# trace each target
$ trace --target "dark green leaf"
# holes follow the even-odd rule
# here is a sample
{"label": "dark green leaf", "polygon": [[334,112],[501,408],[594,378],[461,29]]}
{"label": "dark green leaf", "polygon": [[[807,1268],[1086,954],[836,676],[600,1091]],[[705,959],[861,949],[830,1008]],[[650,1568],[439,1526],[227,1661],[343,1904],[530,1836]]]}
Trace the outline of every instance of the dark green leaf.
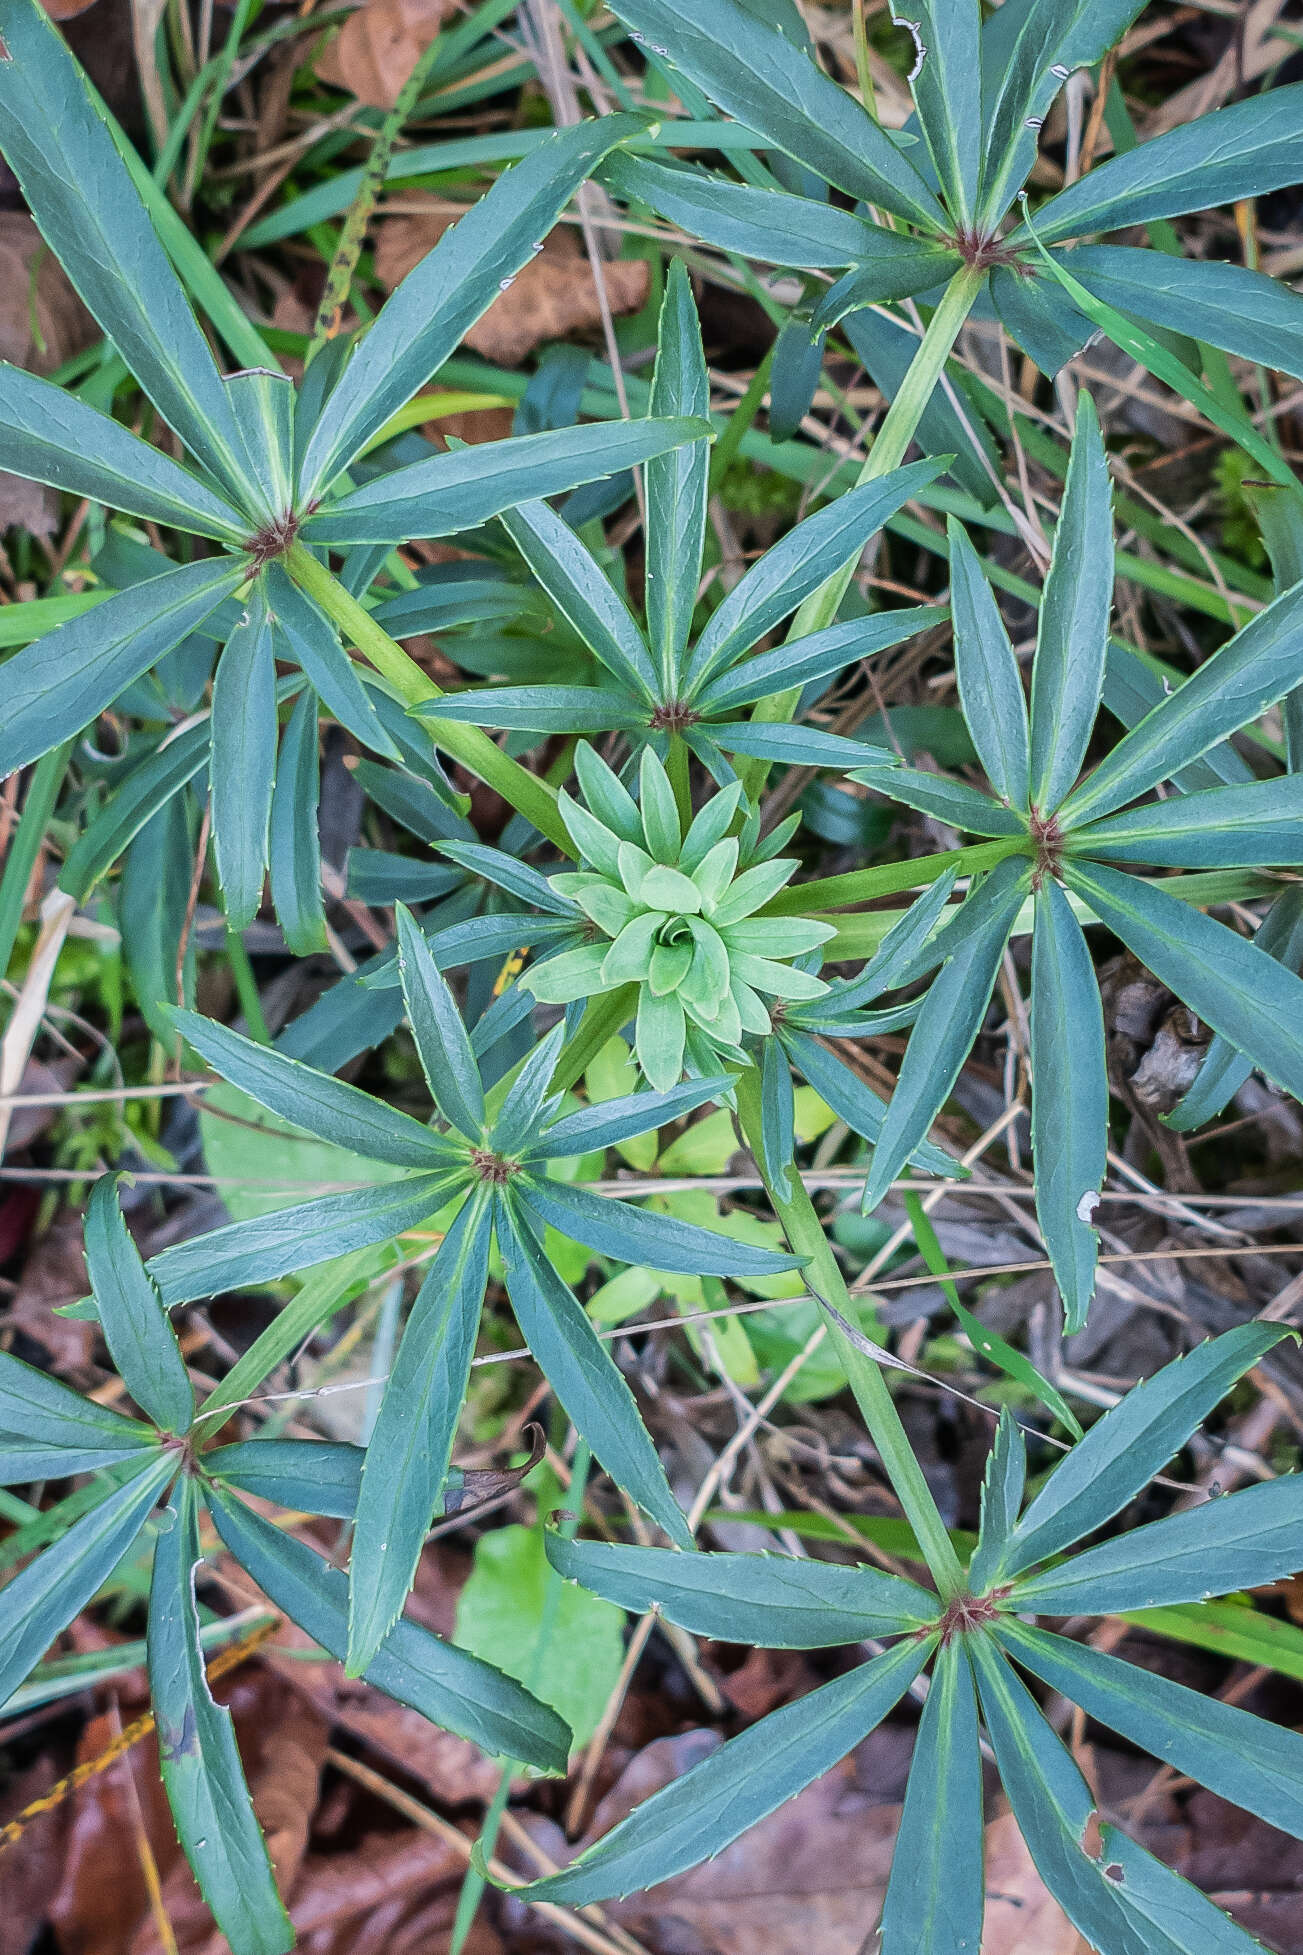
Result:
{"label": "dark green leaf", "polygon": [[257,581],[251,594],[246,615],[221,653],[213,682],[210,771],[214,853],[228,924],[238,932],[251,924],[261,903],[265,878],[277,748],[276,673],[263,580]]}
{"label": "dark green leaf", "polygon": [[223,1934],[240,1955],[282,1955],[294,1945],[294,1931],[282,1905],[241,1764],[230,1711],[214,1702],[206,1680],[194,1591],[195,1572],[200,1562],[197,1489],[193,1479],[178,1482],[155,1545],[148,1632],[148,1671],[158,1734],[159,1767],[183,1851]]}
{"label": "dark green leaf", "polygon": [[875,1149],[863,1199],[866,1213],[880,1203],[896,1176],[919,1147],[951,1091],[987,1009],[1009,933],[1030,887],[1030,867],[1016,857],[999,864],[975,894],[968,898],[947,931],[948,958],[926,996],[914,1026]]}
{"label": "dark green leaf", "polygon": [[927,606],[880,612],[870,616],[849,620],[763,653],[741,659],[733,668],[708,683],[694,698],[694,703],[704,715],[731,712],[774,693],[808,685],[835,675],[857,661],[874,655],[939,622],[944,615],[937,607]]}
{"label": "dark green leaf", "polygon": [[239,543],[249,533],[250,523],[191,472],[160,450],[143,441],[71,393],[17,367],[0,362],[0,468],[134,515],[229,543]]}
{"label": "dark green leaf", "polygon": [[147,1426],[79,1394],[57,1380],[6,1353],[0,1352],[0,1484],[21,1484],[31,1480],[65,1477],[122,1461],[156,1443],[154,1432]]}
{"label": "dark green leaf", "polygon": [[939,1955],[979,1949],[984,1908],[982,1763],[978,1742],[977,1708],[971,1671],[961,1641],[953,1639],[938,1651],[915,1744],[880,1927],[883,1946],[895,1955]]}
{"label": "dark green leaf", "polygon": [[992,592],[965,532],[952,517],[949,524],[951,603],[954,626],[956,675],[965,718],[981,761],[994,790],[1006,805],[1026,814],[1029,794],[1029,741],[1027,707],[1018,665]]}
{"label": "dark green leaf", "polygon": [[330,1195],[221,1228],[161,1251],[146,1264],[168,1308],[235,1288],[261,1284],[398,1235],[428,1219],[450,1198],[464,1177],[446,1172],[407,1175],[396,1181]]}
{"label": "dark green leaf", "polygon": [[485,1106],[479,1071],[462,1020],[425,937],[409,911],[400,905],[396,910],[400,976],[408,1016],[425,1076],[435,1104],[445,1121],[474,1143],[482,1138],[485,1122]]}
{"label": "dark green leaf", "polygon": [[[568,1759],[570,1732],[561,1719],[518,1684],[475,1657],[443,1641],[409,1621],[401,1620],[392,1628],[365,1673],[366,1680],[397,1701],[416,1710],[432,1722],[471,1740],[492,1756],[510,1757],[549,1773],[564,1774]],[[272,1601],[333,1657],[343,1661],[347,1645],[347,1584],[345,1576],[299,1540],[279,1530],[219,1489],[210,1500],[211,1512],[223,1541]]]}
{"label": "dark green leaf", "polygon": [[1261,1955],[1262,1944],[1224,1914],[1205,1894],[1114,1826],[1105,1824],[1100,1831],[1100,1858],[1116,1894],[1119,1907],[1140,1938],[1147,1955],[1183,1955],[1196,1948],[1200,1955]]}
{"label": "dark green leaf", "polygon": [[328,711],[364,745],[394,761],[400,756],[331,621],[312,599],[294,585],[280,564],[272,563],[264,573],[266,599],[276,632],[279,656],[292,658],[298,663]]}
{"label": "dark green leaf", "polygon": [[782,765],[843,770],[872,764],[889,759],[889,751],[809,726],[756,721],[714,723],[701,729],[701,735],[725,752],[759,758]]}
{"label": "dark green leaf", "polygon": [[1279,778],[1205,790],[1130,809],[1072,831],[1072,845],[1094,859],[1192,868],[1292,864],[1303,858],[1303,775],[1289,774]]}
{"label": "dark green leaf", "polygon": [[883,1655],[769,1715],[647,1799],[569,1867],[523,1889],[528,1898],[579,1906],[658,1884],[716,1854],[836,1764],[892,1711],[926,1662],[932,1642],[909,1639]]}
{"label": "dark green leaf", "polygon": [[398,543],[414,537],[437,538],[478,526],[521,502],[537,500],[609,477],[687,443],[693,447],[709,438],[709,422],[698,418],[601,422],[460,448],[385,474],[352,491],[304,523],[304,539],[313,544]]}
{"label": "dark green leaf", "polygon": [[1093,1219],[1107,1166],[1109,1094],[1102,1007],[1089,948],[1067,896],[1054,877],[1046,877],[1035,897],[1030,1023],[1033,1080],[1032,1135],[1037,1217],[1064,1305],[1067,1331],[1073,1333],[1084,1325],[1094,1291],[1099,1242]]}
{"label": "dark green leaf", "polygon": [[204,1472],[257,1497],[292,1511],[352,1520],[356,1512],[364,1448],[342,1442],[278,1438],[261,1438],[235,1442],[204,1454]]}
{"label": "dark green leaf", "polygon": [[611,115],[558,130],[498,180],[401,283],[371,326],[360,336],[307,441],[299,473],[299,499],[306,503],[329,483],[441,365],[500,292],[531,259],[570,198],[604,155],[641,128],[636,118]]}
{"label": "dark green leaf", "polygon": [[642,633],[625,604],[586,547],[562,519],[543,502],[522,504],[504,515],[503,523],[533,574],[567,622],[613,676],[635,696],[654,704],[658,696],[657,675]]}
{"label": "dark green leaf", "polygon": [[460,1155],[444,1137],[372,1095],[300,1063],[196,1013],[176,1012],[173,1018],[189,1044],[226,1079],[273,1112],[327,1142],[377,1160],[431,1172],[457,1165]]}
{"label": "dark green leaf", "polygon": [[133,681],[186,638],[242,581],[246,569],[228,558],[206,559],[174,569],[109,599],[30,644],[0,666],[0,778],[15,771],[83,730]]}
{"label": "dark green leaf", "polygon": [[1053,556],[1043,592],[1031,690],[1031,803],[1044,817],[1059,806],[1077,780],[1102,696],[1112,589],[1111,483],[1093,402],[1084,390],[1079,393],[1076,423],[1061,514],[1054,536]]}
{"label": "dark green leaf", "polygon": [[623,1201],[599,1198],[580,1188],[541,1177],[521,1177],[514,1185],[520,1200],[543,1221],[599,1252],[631,1264],[643,1263],[662,1270],[738,1277],[765,1276],[798,1266],[802,1259],[753,1247],[675,1218],[634,1207]]}
{"label": "dark green leaf", "polygon": [[1225,1394],[1284,1334],[1278,1325],[1250,1322],[1201,1344],[1138,1385],[1098,1421],[1050,1475],[1012,1533],[1008,1548],[993,1574],[1003,1581],[1058,1553],[1111,1519],[1163,1468]]}
{"label": "dark green leaf", "polygon": [[923,134],[955,225],[969,225],[975,213],[979,173],[988,138],[982,119],[980,43],[981,12],[978,0],[912,0],[909,17],[901,10],[905,0],[892,0],[892,18],[908,27],[916,45],[911,85]]}
{"label": "dark green leaf", "polygon": [[890,263],[899,257],[915,262],[920,249],[916,241],[887,231],[855,213],[782,190],[736,183],[705,171],[639,156],[618,153],[603,167],[601,178],[625,202],[643,203],[693,236],[724,250],[772,264],[811,269],[836,269],[880,254]]}
{"label": "dark green leaf", "polygon": [[[887,1106],[856,1074],[825,1047],[801,1030],[786,1028],[783,1041],[798,1069],[818,1094],[851,1129],[876,1146]],[[965,1172],[955,1160],[924,1139],[908,1158],[921,1172],[948,1177],[962,1176]]]}
{"label": "dark green leaf", "polygon": [[718,1099],[732,1084],[728,1078],[723,1076],[685,1081],[663,1094],[640,1092],[588,1106],[556,1122],[529,1146],[527,1158],[532,1161],[573,1157],[592,1149],[602,1149],[676,1121],[711,1099]]}
{"label": "dark green leaf", "polygon": [[115,1365],[133,1400],[152,1421],[166,1432],[186,1433],[195,1415],[195,1396],[176,1336],[155,1284],[147,1274],[122,1216],[115,1177],[105,1175],[94,1184],[86,1211],[85,1248],[87,1267],[104,1335]]}
{"label": "dark green leaf", "polygon": [[942,473],[942,463],[921,460],[855,488],[792,529],[751,567],[716,609],[690,657],[687,676],[694,689],[728,665],[797,608],[803,600],[867,542],[896,511]]}
{"label": "dark green leaf", "polygon": [[88,822],[69,853],[59,877],[59,886],[81,904],[152,816],[202,770],[209,756],[210,732],[208,724],[200,722],[167,739],[149,757],[139,763]]}
{"label": "dark green leaf", "polygon": [[1187,260],[1162,252],[1115,246],[1085,246],[1073,252],[1068,262],[1072,273],[1096,297],[1122,312],[1303,379],[1303,297],[1286,283],[1230,262]]}
{"label": "dark green leaf", "polygon": [[46,241],[89,307],[166,421],[229,488],[249,494],[243,442],[231,404],[206,343],[165,252],[129,178],[102,112],[89,99],[86,83],[63,38],[34,0],[7,0],[3,28],[7,57],[0,65],[0,144]]}
{"label": "dark green leaf", "polygon": [[282,736],[270,817],[269,858],[272,899],[290,951],[301,957],[326,948],[326,929],[321,883],[321,863],[318,821],[320,778],[318,755],[318,710],[315,694],[306,689],[295,705]]}
{"label": "dark green leaf", "polygon": [[[1256,95],[1164,133],[1094,169],[1042,207],[1035,220],[1036,235],[1046,244],[1227,204],[1297,183],[1303,174],[1303,83]],[[1020,243],[1028,236],[1025,225],[1012,235]]]}
{"label": "dark green leaf", "polygon": [[108,1495],[0,1590],[0,1708],[6,1703],[58,1635],[100,1589],[135,1542],[162,1490],[177,1468],[175,1458],[151,1453],[140,1469]]}
{"label": "dark green leaf", "polygon": [[968,1579],[971,1592],[980,1595],[988,1588],[1018,1518],[1025,1486],[1027,1465],[1025,1445],[1016,1420],[1007,1405],[1000,1412],[995,1438],[987,1459],[982,1485],[979,1538],[969,1566]]}
{"label": "dark green leaf", "polygon": [[654,1444],[643,1423],[630,1388],[575,1297],[552,1266],[543,1247],[505,1199],[498,1203],[497,1234],[508,1294],[523,1335],[573,1425],[614,1480],[681,1546],[691,1545],[691,1533],[670,1488]]}
{"label": "dark green leaf", "polygon": [[853,778],[880,794],[913,807],[964,832],[1012,838],[1027,835],[1026,820],[981,790],[949,777],[901,765],[889,764],[855,770]]}
{"label": "dark green leaf", "polygon": [[1068,863],[1064,881],[1149,969],[1196,1013],[1297,1098],[1303,1098],[1303,982],[1251,942],[1192,907],[1167,894],[1158,883],[1124,875],[1101,864]]}
{"label": "dark green leaf", "polygon": [[1112,1614],[1205,1600],[1212,1596],[1261,1587],[1295,1573],[1303,1518],[1303,1475],[1294,1473],[1203,1503],[1099,1545],[1018,1585],[1016,1606],[1047,1615]]}
{"label": "dark green leaf", "polygon": [[[1189,1131],[1218,1115],[1250,1075],[1253,1062],[1219,1034],[1214,1035],[1194,1084],[1174,1111],[1164,1117],[1164,1124],[1179,1132]],[[1296,884],[1286,889],[1271,906],[1254,936],[1255,945],[1289,969],[1297,972],[1303,962],[1303,887]]]}
{"label": "dark green leaf", "polygon": [[[647,516],[646,545],[646,603],[649,645],[666,686],[672,684],[688,639],[696,603],[705,530],[710,450],[704,441],[690,441],[649,461],[645,473]],[[659,322],[658,349],[649,405],[652,415],[709,420],[709,383],[691,286],[683,260],[671,261]]]}
{"label": "dark green leaf", "polygon": [[1000,1640],[1020,1664],[1084,1709],[1088,1715],[1226,1799],[1296,1837],[1303,1837],[1303,1735],[1091,1648],[1008,1619],[999,1627]]}
{"label": "dark green leaf", "polygon": [[446,1478],[458,1421],[463,1407],[488,1273],[493,1214],[489,1192],[483,1186],[462,1206],[439,1246],[410,1313],[368,1446],[359,1497],[350,1568],[348,1671],[353,1676],[365,1671],[403,1607]]}
{"label": "dark green leaf", "polygon": [[440,718],[501,729],[543,733],[591,733],[649,728],[653,708],[637,693],[632,697],[611,687],[537,684],[521,686],[485,686],[453,696],[443,696],[430,706]]}
{"label": "dark green leaf", "polygon": [[722,1641],[751,1642],[766,1648],[825,1648],[914,1631],[934,1620],[942,1608],[937,1597],[916,1585],[866,1566],[844,1567],[833,1563],[768,1555],[683,1552],[568,1539],[551,1530],[546,1541],[549,1558],[562,1575],[639,1614],[654,1608],[690,1632]]}
{"label": "dark green leaf", "polygon": [[1080,311],[1062,287],[1041,265],[1021,264],[1016,268],[997,266],[990,275],[989,290],[996,313],[1012,339],[1027,354],[1047,377],[1052,378],[1081,351],[1095,331],[1094,322]]}

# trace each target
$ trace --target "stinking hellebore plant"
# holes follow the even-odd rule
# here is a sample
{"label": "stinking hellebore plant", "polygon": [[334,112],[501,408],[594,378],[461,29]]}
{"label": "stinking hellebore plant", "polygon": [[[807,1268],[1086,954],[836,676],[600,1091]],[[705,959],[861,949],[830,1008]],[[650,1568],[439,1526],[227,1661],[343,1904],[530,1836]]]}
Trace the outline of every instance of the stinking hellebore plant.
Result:
{"label": "stinking hellebore plant", "polygon": [[[204,1519],[271,1602],[325,1650],[341,1658],[348,1647],[346,1579],[321,1556],[239,1496],[298,1512],[353,1521],[359,1496],[362,1448],[335,1442],[272,1438],[213,1444],[244,1389],[235,1372],[199,1408],[167,1311],[126,1230],[111,1176],[92,1190],[86,1222],[86,1258],[101,1328],[118,1373],[142,1417],[129,1417],[82,1395],[7,1353],[0,1353],[0,1485],[98,1476],[62,1504],[75,1508],[62,1532],[0,1590],[0,1707],[8,1702],[57,1635],[153,1535],[146,1650],[161,1773],[183,1851],[235,1955],[281,1955],[295,1944],[241,1767],[230,1712],[212,1699],[205,1674],[195,1584],[204,1571],[198,1528]],[[563,1720],[515,1680],[409,1620],[394,1620],[371,1652],[363,1674],[377,1689],[486,1750],[564,1774],[571,1735]],[[259,1382],[242,1360],[245,1385]]]}
{"label": "stinking hellebore plant", "polygon": [[[915,59],[910,81],[921,139],[918,163],[854,96],[821,72],[801,12],[787,0],[777,0],[764,19],[737,0],[614,0],[614,10],[673,87],[681,78],[758,137],[777,175],[756,164],[743,184],[699,168],[624,155],[608,159],[600,173],[612,189],[726,251],[805,271],[848,268],[816,304],[810,324],[816,337],[849,314],[851,342],[889,394],[896,390],[886,348],[902,330],[863,309],[938,291],[952,340],[985,286],[1005,330],[1045,373],[1054,374],[1096,329],[1040,257],[1037,242],[1068,263],[1087,296],[1123,314],[1299,376],[1303,374],[1303,297],[1278,281],[1236,265],[1129,247],[1069,242],[1267,193],[1303,176],[1303,84],[1256,95],[1113,156],[1043,203],[1034,221],[1003,228],[1036,160],[1039,132],[1069,75],[1102,60],[1141,10],[1144,0],[1007,0],[983,21],[979,0],[899,0],[891,15],[913,38]],[[826,186],[856,201],[853,210],[829,202]]]}
{"label": "stinking hellebore plant", "polygon": [[1032,667],[1030,719],[1016,658],[973,549],[957,523],[950,529],[956,667],[962,711],[993,792],[896,764],[857,771],[853,778],[972,834],[989,837],[987,867],[956,910],[876,987],[898,986],[941,968],[920,1005],[863,1191],[866,1210],[877,1205],[936,1117],[982,1024],[1003,953],[1025,904],[1033,904],[1030,1016],[1036,1211],[1072,1330],[1084,1323],[1094,1287],[1098,1239],[1092,1220],[1107,1163],[1108,1083],[1102,1009],[1081,921],[1102,923],[1207,1024],[1297,1098],[1303,1098],[1303,982],[1264,949],[1137,872],[1139,865],[1195,869],[1297,864],[1303,857],[1303,774],[1245,781],[1238,762],[1230,785],[1217,747],[1303,682],[1303,586],[1285,592],[1130,728],[1092,772],[1079,780],[1101,699],[1108,646],[1112,553],[1108,472],[1094,409],[1083,392]]}
{"label": "stinking hellebore plant", "polygon": [[1030,1618],[1109,1614],[1187,1602],[1270,1582],[1295,1571],[1303,1522],[1303,1476],[1295,1473],[1216,1499],[1064,1557],[1134,1499],[1242,1375],[1271,1349],[1280,1331],[1261,1323],[1243,1325],[1190,1351],[1129,1392],[1051,1472],[1020,1516],[1028,1460],[1015,1419],[1004,1409],[983,1484],[980,1535],[962,1588],[947,1599],[878,1569],[764,1555],[685,1553],[548,1536],[547,1554],[562,1575],[636,1613],[654,1609],[694,1634],[769,1648],[825,1649],[877,1638],[890,1647],[753,1725],[638,1806],[567,1868],[514,1891],[577,1907],[654,1886],[716,1854],[856,1747],[930,1671],[880,1925],[882,1955],[978,1955],[984,1919],[982,1725],[1014,1815],[1047,1888],[1091,1946],[1106,1955],[1260,1955],[1260,1944],[1230,1921],[1201,1893],[1111,1824],[1095,1833],[1095,1801],[1073,1757],[1017,1674],[1016,1665],[1140,1748],[1294,1837],[1303,1839],[1303,1735],[1036,1625]]}
{"label": "stinking hellebore plant", "polygon": [[[482,726],[542,733],[621,732],[655,747],[682,784],[689,751],[722,783],[734,777],[728,756],[748,756],[790,765],[850,769],[862,753],[856,742],[814,727],[739,717],[758,702],[831,680],[853,663],[897,644],[940,616],[936,609],[902,608],[842,622],[757,655],[755,647],[869,542],[884,523],[942,472],[943,462],[915,462],[852,490],[793,528],[750,566],[691,641],[706,539],[709,448],[696,440],[654,457],[646,466],[645,632],[582,541],[543,500],[531,500],[504,514],[504,524],[537,581],[603,669],[599,685],[489,685],[438,703],[440,714]],[[697,315],[685,266],[676,260],[667,279],[650,400],[652,415],[680,427],[709,412],[709,385]]]}
{"label": "stinking hellebore plant", "polygon": [[[107,126],[66,44],[35,0],[0,3],[0,143],[46,240],[159,414],[190,451],[183,465],[50,381],[0,365],[0,467],[217,545],[220,553],[173,565],[161,557],[157,574],[71,619],[0,665],[0,778],[69,740],[192,633],[208,627],[223,643],[213,684],[210,755],[195,741],[185,750],[192,773],[209,760],[216,862],[230,922],[245,927],[262,900],[277,761],[277,660],[297,667],[303,680],[286,773],[297,781],[314,752],[318,703],[367,747],[392,759],[398,751],[344,647],[350,641],[404,706],[429,702],[431,682],[354,597],[396,543],[471,528],[519,501],[578,487],[711,432],[701,420],[599,423],[434,455],[352,486],[348,473],[532,254],[599,156],[642,126],[632,117],[590,120],[558,133],[489,191],[411,272],[360,337],[335,341],[310,366],[300,387],[270,365],[222,376]],[[563,841],[550,791],[477,730],[425,715],[427,737],[508,796],[542,830]],[[328,548],[354,552],[342,582],[322,561]],[[134,816],[138,827],[151,810],[142,793]]]}
{"label": "stinking hellebore plant", "polygon": [[349,1669],[365,1670],[402,1607],[447,1471],[466,1391],[495,1236],[509,1297],[524,1336],[573,1423],[614,1478],[682,1546],[691,1538],[629,1387],[542,1245],[546,1225],[619,1260],[692,1273],[760,1276],[790,1269],[799,1261],[551,1179],[546,1164],[647,1132],[719,1095],[728,1082],[718,1075],[562,1114],[562,1098],[551,1086],[565,1029],[560,1025],[526,1058],[505,1092],[489,1098],[458,1010],[418,927],[398,908],[399,968],[407,1014],[429,1090],[447,1131],[434,1130],[355,1089],[188,1012],[175,1013],[176,1024],[196,1051],[260,1104],[335,1145],[412,1171],[384,1188],[325,1198],[272,1216],[280,1244],[317,1238],[316,1258],[382,1239],[440,1213],[443,1237],[408,1318],[369,1445],[359,1498],[350,1576]]}

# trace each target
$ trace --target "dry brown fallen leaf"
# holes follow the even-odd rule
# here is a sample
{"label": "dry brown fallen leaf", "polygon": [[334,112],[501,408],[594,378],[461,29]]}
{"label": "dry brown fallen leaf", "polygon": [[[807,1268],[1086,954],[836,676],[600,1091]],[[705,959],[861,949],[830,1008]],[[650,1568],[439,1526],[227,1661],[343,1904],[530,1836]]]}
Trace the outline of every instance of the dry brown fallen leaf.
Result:
{"label": "dry brown fallen leaf", "polygon": [[[592,271],[579,239],[570,231],[559,226],[466,335],[466,344],[487,359],[506,366],[517,365],[544,342],[595,329],[602,323],[599,297]],[[386,216],[377,227],[374,262],[378,278],[389,291],[432,249],[453,220],[450,214],[412,213]],[[619,260],[603,264],[603,280],[612,314],[621,315],[637,311],[647,298],[650,268],[643,260]]]}
{"label": "dry brown fallen leaf", "polygon": [[85,12],[94,4],[96,0],[42,0],[45,10],[53,20],[61,21],[73,18]]}
{"label": "dry brown fallen leaf", "polygon": [[[97,328],[26,212],[0,212],[0,359],[37,373],[49,373],[94,340]],[[59,505],[58,492],[7,473],[0,473],[0,532],[14,526],[47,538],[56,528]]]}
{"label": "dry brown fallen leaf", "polygon": [[986,1905],[980,1955],[1090,1955],[1089,1944],[1080,1936],[1043,1885],[1012,1813],[1005,1811],[985,1827],[985,1857]]}
{"label": "dry brown fallen leaf", "polygon": [[365,0],[318,57],[316,72],[321,81],[346,89],[368,106],[392,108],[418,57],[433,40],[446,16],[457,11],[455,0]]}

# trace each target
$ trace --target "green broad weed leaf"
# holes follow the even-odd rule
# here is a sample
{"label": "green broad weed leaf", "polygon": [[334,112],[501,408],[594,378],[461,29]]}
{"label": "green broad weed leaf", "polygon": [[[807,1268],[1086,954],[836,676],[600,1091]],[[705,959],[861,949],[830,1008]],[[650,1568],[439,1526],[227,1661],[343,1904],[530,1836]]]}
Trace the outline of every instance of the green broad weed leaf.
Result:
{"label": "green broad weed leaf", "polygon": [[538,1528],[512,1524],[482,1535],[476,1544],[472,1568],[458,1598],[455,1631],[457,1644],[519,1678],[570,1727],[574,1748],[586,1745],[596,1729],[619,1678],[623,1659],[624,1614],[614,1605],[572,1584],[560,1586],[550,1601],[549,1569]]}
{"label": "green broad weed leaf", "polygon": [[120,1206],[115,1178],[105,1175],[93,1187],[86,1213],[85,1249],[88,1272],[106,1342],[122,1380],[140,1409],[164,1431],[175,1435],[188,1431],[195,1413],[195,1395],[169,1316],[128,1232]]}
{"label": "green broad weed leaf", "polygon": [[148,1671],[158,1734],[159,1767],[182,1848],[220,1929],[239,1955],[282,1955],[294,1945],[294,1932],[278,1893],[239,1757],[230,1710],[213,1702],[205,1674],[193,1585],[200,1558],[198,1527],[199,1498],[194,1480],[179,1480],[156,1539],[148,1629]]}

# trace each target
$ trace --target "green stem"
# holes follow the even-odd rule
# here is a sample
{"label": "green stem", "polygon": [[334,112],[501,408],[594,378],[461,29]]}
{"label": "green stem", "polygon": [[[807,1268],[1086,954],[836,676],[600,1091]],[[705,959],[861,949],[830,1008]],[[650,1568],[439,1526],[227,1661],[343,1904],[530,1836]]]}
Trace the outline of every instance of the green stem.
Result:
{"label": "green stem", "polygon": [[434,744],[497,792],[567,856],[574,857],[574,848],[558,812],[555,791],[498,747],[480,727],[440,719],[421,709],[442,691],[303,544],[295,542],[286,555],[285,566],[296,582],[320,606],[424,727]]}
{"label": "green stem", "polygon": [[59,796],[73,747],[71,739],[40,758],[30,779],[22,811],[12,834],[0,881],[0,977],[7,971],[21,924],[23,904],[31,876]]}
{"label": "green stem", "polygon": [[[965,265],[952,279],[935,310],[856,480],[856,488],[890,473],[903,461],[957,338],[975,302],[987,274]],[[858,550],[798,608],[788,632],[788,643],[832,625],[861,556]],[[801,696],[798,688],[761,699],[751,717],[758,722],[789,723]],[[756,759],[740,769],[748,797],[754,802],[761,794],[770,764]]]}
{"label": "green stem", "polygon": [[690,751],[680,734],[672,734],[669,742],[666,771],[674,794],[681,827],[685,835],[692,819],[691,783],[689,769]]}
{"label": "green stem", "polygon": [[[885,1471],[918,1542],[939,1591],[945,1600],[963,1591],[966,1579],[929,1485],[916,1458],[880,1368],[851,1344],[827,1311],[820,1312],[830,1334]],[[799,1176],[789,1176],[790,1192],[785,1196],[766,1179],[767,1192],[793,1251],[809,1258],[805,1273],[813,1292],[850,1318],[856,1315],[841,1270],[819,1217]],[[754,1067],[736,1078],[736,1100],[743,1134],[763,1175],[761,1086],[758,1072]]]}
{"label": "green stem", "polygon": [[1027,850],[1024,838],[1010,837],[967,845],[961,848],[800,884],[781,890],[764,911],[765,916],[790,914],[809,915],[816,911],[837,910],[899,892],[927,887],[952,868],[964,875],[985,872],[1010,855]]}

